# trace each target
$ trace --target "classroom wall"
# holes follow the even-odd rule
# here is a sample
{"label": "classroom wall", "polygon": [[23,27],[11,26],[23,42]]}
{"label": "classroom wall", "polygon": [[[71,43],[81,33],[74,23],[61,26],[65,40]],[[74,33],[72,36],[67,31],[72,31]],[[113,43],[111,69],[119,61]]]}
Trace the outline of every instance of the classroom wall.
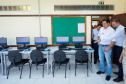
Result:
{"label": "classroom wall", "polygon": [[[40,36],[40,33],[42,34],[41,35],[41,36],[46,37],[48,37],[48,44],[50,45],[52,44],[51,25],[51,16],[41,16],[41,31],[42,32],[40,32],[39,17],[35,16],[29,16],[32,15],[37,15],[39,14],[38,5],[38,0],[0,0],[0,6],[23,5],[30,5],[31,7],[31,11],[24,11],[26,12],[20,11],[14,11],[16,12],[9,11],[11,12],[4,11],[0,12],[0,15],[30,15],[28,16],[23,16],[19,17],[15,16],[8,16],[6,17],[0,16],[0,37],[7,37],[8,39],[8,45],[15,45],[16,43],[16,37],[19,36],[29,36],[31,39],[31,45],[34,45],[34,37]],[[40,0],[40,11],[41,15],[70,15],[75,14],[73,15],[91,14],[117,14],[124,13],[124,10],[126,10],[126,5],[124,5],[124,1],[126,0],[105,0],[105,4],[115,4],[115,10],[113,11],[54,11],[54,5],[77,5],[98,4],[98,1],[101,1],[99,0]],[[87,41],[86,44],[91,44],[91,16],[86,16],[86,32],[87,30],[86,37]]]}
{"label": "classroom wall", "polygon": [[44,37],[48,37],[48,44],[51,45],[52,43],[52,35],[51,22],[51,16],[47,16],[49,17],[41,17],[41,36]]}
{"label": "classroom wall", "polygon": [[86,16],[86,44],[91,44],[91,16]]}
{"label": "classroom wall", "polygon": [[[124,0],[104,0],[105,4],[105,5],[110,4],[114,4],[115,6],[115,10],[113,11],[68,11],[70,12],[66,11],[54,11],[54,5],[92,5],[90,4],[98,5],[98,2],[102,0],[56,0],[50,1],[52,0],[48,0],[44,1],[46,0],[41,0],[41,13],[44,14],[117,14],[124,13]],[[44,3],[45,4],[42,3],[43,1]],[[47,11],[46,9],[47,7]]]}
{"label": "classroom wall", "polygon": [[[51,22],[51,16],[47,16],[49,17],[41,17],[41,31],[40,33],[39,21],[39,17],[0,17],[0,24],[1,22],[0,29],[0,37],[7,37],[8,39],[8,45],[16,45],[16,37],[26,37],[26,36],[30,37],[30,41],[31,43],[29,44],[34,45],[34,37],[39,37],[41,32],[41,36],[44,37],[48,37],[48,45],[52,45],[52,37]],[[86,40],[87,38],[86,44],[90,44],[91,42],[90,43],[91,35],[90,37],[91,31],[91,16],[86,16],[86,37],[87,35]]]}
{"label": "classroom wall", "polygon": [[9,12],[5,11],[0,12],[0,15],[32,15],[39,14],[38,5],[38,0],[0,0],[0,6],[15,6],[26,5],[30,5],[31,7],[31,11],[12,11],[14,12],[10,11]]}
{"label": "classroom wall", "polygon": [[[105,5],[110,4],[114,4],[115,6],[115,10],[113,11],[87,11],[89,12],[85,11],[54,11],[54,5],[89,5],[87,4],[92,5],[90,4],[98,5],[98,2],[101,0],[40,0],[40,6],[41,14],[60,14],[58,15],[63,14],[117,14],[124,13],[124,10],[126,10],[125,8],[126,6],[124,3],[126,3],[126,1],[124,0],[104,0],[105,4]],[[38,14],[38,0],[0,0],[0,5],[6,5],[4,6],[9,5],[30,5],[31,7],[31,11],[25,12],[0,12],[0,15],[8,15],[13,14],[13,15],[17,14],[15,15],[20,14],[18,15],[23,14],[27,15],[26,14],[28,15],[29,14],[35,15],[33,14]]]}
{"label": "classroom wall", "polygon": [[124,10],[125,8],[125,14],[126,12],[126,0],[125,1],[125,5],[124,3],[125,7]]}
{"label": "classroom wall", "polygon": [[30,37],[31,43],[29,44],[34,44],[34,38],[32,37],[38,37],[40,34],[39,26],[39,22],[38,17],[0,17],[0,37],[7,37],[8,46],[9,45],[16,45],[16,37],[26,37],[26,36]]}

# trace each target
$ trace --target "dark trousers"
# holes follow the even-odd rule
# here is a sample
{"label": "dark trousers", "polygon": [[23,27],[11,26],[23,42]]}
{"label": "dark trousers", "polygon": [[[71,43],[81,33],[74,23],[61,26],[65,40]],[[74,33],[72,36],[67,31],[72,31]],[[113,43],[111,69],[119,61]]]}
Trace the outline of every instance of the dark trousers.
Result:
{"label": "dark trousers", "polygon": [[118,73],[118,77],[123,78],[123,72],[122,63],[119,62],[120,54],[121,56],[122,50],[124,48],[117,46],[116,47],[116,57],[118,65],[119,70]]}
{"label": "dark trousers", "polygon": [[94,43],[94,51],[95,49],[94,54],[94,61],[98,62],[97,61],[98,57],[98,43]]}
{"label": "dark trousers", "polygon": [[94,40],[92,38],[92,48],[94,48]]}

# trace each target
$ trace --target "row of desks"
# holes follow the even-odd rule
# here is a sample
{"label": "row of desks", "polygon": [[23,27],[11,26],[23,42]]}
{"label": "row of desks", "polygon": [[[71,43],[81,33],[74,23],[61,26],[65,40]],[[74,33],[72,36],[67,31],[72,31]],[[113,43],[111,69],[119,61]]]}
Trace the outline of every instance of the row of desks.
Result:
{"label": "row of desks", "polygon": [[[53,59],[53,55],[56,50],[59,50],[58,46],[50,46],[52,47],[47,47],[44,52],[43,50],[42,53],[46,56],[47,60],[47,64],[46,62],[47,68],[47,73],[48,75],[50,70],[51,72],[52,74],[52,69],[53,63],[52,65]],[[2,69],[1,67],[2,71],[1,69],[2,72],[2,75],[5,75],[3,74],[7,75],[7,58],[8,52],[9,51],[13,50],[17,50],[17,47],[12,47],[8,49],[8,51],[1,51],[0,50],[1,61],[1,65]],[[94,71],[94,51],[93,49],[92,51],[90,46],[84,46],[82,47],[87,49],[88,50],[84,50],[88,53],[88,56],[90,60],[89,64],[92,70],[93,73]],[[25,51],[21,51],[19,52],[23,54],[21,55],[28,55],[33,51],[31,50],[37,49],[35,47],[31,47],[30,50],[31,51],[27,51],[23,50]],[[67,55],[75,55],[76,50],[63,50],[66,54]],[[67,46],[67,48],[74,48],[74,46]],[[51,68],[51,70],[49,67],[50,64]],[[50,51],[47,50],[50,49]],[[92,54],[92,58],[91,56]]]}

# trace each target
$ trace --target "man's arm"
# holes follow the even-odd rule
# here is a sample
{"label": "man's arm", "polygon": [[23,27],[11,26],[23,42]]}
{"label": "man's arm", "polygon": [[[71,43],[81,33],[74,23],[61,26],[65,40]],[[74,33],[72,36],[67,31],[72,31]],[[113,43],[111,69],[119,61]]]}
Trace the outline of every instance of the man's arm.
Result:
{"label": "man's arm", "polygon": [[[99,41],[100,39],[100,35],[99,37],[98,35],[98,39]],[[99,46],[100,42],[100,41],[98,43]]]}
{"label": "man's arm", "polygon": [[115,41],[112,41],[109,47],[106,47],[104,51],[106,52],[109,51],[110,48],[114,47],[115,43]]}
{"label": "man's arm", "polygon": [[100,40],[100,36],[98,36],[98,40]]}
{"label": "man's arm", "polygon": [[108,46],[109,49],[113,47],[114,47],[115,43],[115,41],[112,41],[109,47]]}
{"label": "man's arm", "polygon": [[98,35],[98,41],[93,42],[96,43],[98,43],[99,46],[100,40],[100,34],[101,30],[100,28]]}
{"label": "man's arm", "polygon": [[109,37],[107,38],[99,39],[102,41],[110,41],[119,37],[123,35],[124,35],[124,31],[123,30],[121,31],[115,31],[115,33]]}
{"label": "man's arm", "polygon": [[[100,36],[101,30],[100,28],[98,35],[98,41],[99,39],[100,40]],[[98,43],[99,46],[100,42],[100,41],[97,42],[93,42],[95,43]]]}
{"label": "man's arm", "polygon": [[123,53],[123,49],[119,59],[119,62],[122,63]]}

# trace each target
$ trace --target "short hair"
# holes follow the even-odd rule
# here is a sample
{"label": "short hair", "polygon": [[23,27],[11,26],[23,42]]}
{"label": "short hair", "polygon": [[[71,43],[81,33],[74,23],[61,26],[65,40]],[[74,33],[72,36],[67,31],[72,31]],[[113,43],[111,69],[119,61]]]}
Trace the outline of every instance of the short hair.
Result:
{"label": "short hair", "polygon": [[101,22],[100,24],[99,22],[97,26],[102,26]]}
{"label": "short hair", "polygon": [[106,18],[101,21],[106,21],[106,23],[110,23],[110,22],[109,18]]}
{"label": "short hair", "polygon": [[120,19],[113,19],[112,22],[120,23]]}

